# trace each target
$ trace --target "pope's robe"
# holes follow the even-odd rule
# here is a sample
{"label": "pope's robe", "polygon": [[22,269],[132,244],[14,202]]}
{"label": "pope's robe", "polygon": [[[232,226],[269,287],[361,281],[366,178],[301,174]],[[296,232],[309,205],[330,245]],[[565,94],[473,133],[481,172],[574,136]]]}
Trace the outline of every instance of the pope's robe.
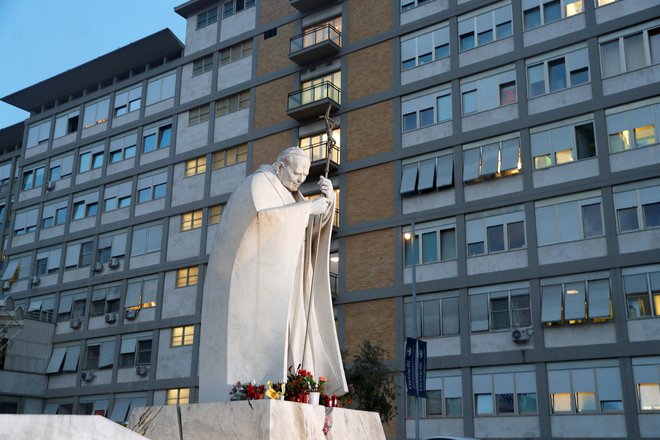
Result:
{"label": "pope's robe", "polygon": [[310,216],[311,202],[305,200],[299,192],[291,193],[281,184],[272,166],[264,165],[242,182],[232,194],[224,210],[210,255],[204,284],[199,361],[199,402],[228,401],[228,393],[234,383],[253,381],[260,383],[286,381],[287,367],[301,365],[315,375],[327,377],[326,394],[343,394],[347,388],[334,321],[330,290],[328,261],[334,206],[330,206],[323,216]]}

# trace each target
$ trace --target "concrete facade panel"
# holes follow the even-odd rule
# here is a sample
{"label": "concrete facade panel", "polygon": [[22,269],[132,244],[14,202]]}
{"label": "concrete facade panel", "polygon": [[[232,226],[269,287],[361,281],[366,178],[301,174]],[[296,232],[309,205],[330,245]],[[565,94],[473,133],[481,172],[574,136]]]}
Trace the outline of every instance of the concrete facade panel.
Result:
{"label": "concrete facade panel", "polygon": [[556,327],[545,327],[543,335],[546,347],[561,347],[580,346],[602,344],[611,344],[617,342],[616,337],[616,330],[614,324],[610,322],[605,323]]}
{"label": "concrete facade panel", "polygon": [[538,249],[538,256],[539,264],[548,264],[579,260],[590,258],[606,256],[607,252],[606,240],[603,238],[595,238],[593,239],[583,240],[572,242],[562,243],[540,247]]}
{"label": "concrete facade panel", "polygon": [[462,127],[462,131],[465,132],[504,122],[518,118],[518,103],[499,107],[494,109],[463,117],[461,121]]}
{"label": "concrete facade panel", "polygon": [[113,118],[112,123],[112,128],[115,128],[128,123],[136,121],[139,119],[139,111],[135,111],[116,117]]}
{"label": "concrete facade panel", "polygon": [[660,143],[643,148],[639,148],[614,154],[610,154],[609,159],[611,171],[615,172],[637,168],[642,164],[647,165],[660,164]]}
{"label": "concrete facade panel", "polygon": [[598,24],[613,20],[658,5],[656,0],[636,0],[632,1],[627,1],[611,3],[602,7],[597,7],[595,11],[596,17],[596,21]]}
{"label": "concrete facade panel", "polygon": [[503,55],[514,50],[514,40],[512,36],[501,40],[498,40],[488,44],[478,46],[470,50],[459,53],[459,65],[462,67],[482,61],[491,58]]}
{"label": "concrete facade panel", "polygon": [[[135,163],[136,158],[131,158],[112,164],[108,164],[106,171],[106,174],[109,175],[129,170],[133,168]],[[58,187],[61,182],[57,182]]]}
{"label": "concrete facade panel", "polygon": [[212,72],[206,72],[199,75],[193,76],[193,63],[190,63],[183,66],[182,71],[182,77],[180,91],[180,102],[183,103],[197,99],[210,94],[211,92],[212,76]]}
{"label": "concrete facade panel", "polygon": [[476,417],[474,420],[475,435],[480,438],[512,438],[536,438],[540,437],[540,425],[538,417],[522,416],[516,417]]}
{"label": "concrete facade panel", "polygon": [[614,437],[627,438],[627,432],[624,414],[609,414],[607,415],[558,415],[550,417],[552,436],[558,438],[607,438]]}
{"label": "concrete facade panel", "polygon": [[645,438],[649,437],[656,437],[660,429],[660,414],[639,414],[638,418],[641,436]]}
{"label": "concrete facade panel", "polygon": [[591,84],[585,84],[561,91],[552,93],[537,97],[528,100],[528,112],[530,115],[544,112],[584,102],[592,99]]}
{"label": "concrete facade panel", "polygon": [[171,333],[171,329],[164,329],[160,331],[158,349],[158,353],[156,377],[157,380],[164,379],[187,377],[191,375],[192,350],[192,346],[170,347]]}
{"label": "concrete facade panel", "polygon": [[523,180],[522,173],[518,175],[510,176],[506,176],[492,180],[486,181],[476,184],[464,186],[464,196],[466,201],[471,201],[494,197],[504,194],[508,194],[523,191]]}
{"label": "concrete facade panel", "polygon": [[253,57],[249,56],[218,68],[218,79],[217,90],[222,90],[242,83],[250,80],[252,76],[252,67]]}
{"label": "concrete facade panel", "polygon": [[213,171],[211,177],[211,182],[210,195],[214,196],[231,193],[236,187],[246,176],[246,163],[241,163]]}
{"label": "concrete facade panel", "polygon": [[175,165],[173,175],[173,181],[177,183],[172,188],[172,195],[171,206],[178,206],[195,201],[200,200],[204,197],[204,191],[199,190],[204,188],[205,174],[201,174],[189,177],[185,177],[185,162],[183,162]]}
{"label": "concrete facade panel", "polygon": [[405,148],[419,144],[451,136],[453,134],[452,121],[440,123],[403,133],[402,136],[402,147]]}
{"label": "concrete facade panel", "polygon": [[217,118],[216,118],[215,123],[214,138],[214,142],[218,142],[229,139],[233,137],[239,136],[248,132],[250,109],[246,108]]}
{"label": "concrete facade panel", "polygon": [[517,250],[504,253],[498,253],[467,258],[467,271],[468,275],[472,275],[500,271],[524,268],[528,266],[528,261],[527,250]]}
{"label": "concrete facade panel", "polygon": [[[455,261],[448,261],[430,264],[417,265],[416,269],[416,282],[422,282],[450,278],[458,276],[458,263]],[[409,285],[412,281],[412,269],[408,267],[403,270],[404,283]]]}
{"label": "concrete facade panel", "polygon": [[582,179],[590,177],[598,176],[599,170],[598,160],[596,157],[587,159],[561,165],[533,171],[533,183],[534,187],[541,187],[559,184],[564,182]]}
{"label": "concrete facade panel", "polygon": [[454,205],[456,201],[455,189],[449,189],[425,194],[417,196],[404,198],[402,201],[402,210],[403,214],[409,214],[442,207]]}
{"label": "concrete facade panel", "polygon": [[208,142],[209,123],[208,121],[188,126],[188,112],[180,114],[178,117],[176,151],[177,155],[178,154],[206,146]]}
{"label": "concrete facade panel", "polygon": [[631,342],[656,340],[660,340],[660,320],[656,319],[642,319],[638,320],[627,320],[628,333],[628,337]]}
{"label": "concrete facade panel", "polygon": [[[426,419],[422,418],[419,422],[419,428],[420,438],[430,437],[439,433],[450,436],[464,436],[464,423],[463,418],[440,418],[436,419],[432,418]],[[405,420],[406,430],[410,435],[414,436],[415,428],[415,420],[414,417]]]}
{"label": "concrete facade panel", "polygon": [[643,231],[620,234],[617,236],[619,247],[619,252],[622,254],[651,250],[656,249],[660,249],[660,229],[655,228]]}
{"label": "concrete facade panel", "polygon": [[185,45],[185,55],[189,55],[217,43],[218,23],[211,24],[200,29],[196,29],[197,23],[197,14],[194,14],[187,18]]}
{"label": "concrete facade panel", "polygon": [[145,107],[144,114],[146,116],[150,116],[159,113],[168,109],[172,108],[174,104],[174,98],[169,98]]}
{"label": "concrete facade panel", "polygon": [[181,222],[180,216],[170,217],[170,225],[168,241],[166,261],[173,261],[181,259],[193,257],[199,255],[200,251],[201,228],[183,232],[180,232]]}
{"label": "concrete facade panel", "polygon": [[539,27],[530,30],[523,33],[524,46],[530,46],[560,37],[580,30],[585,28],[585,14],[582,13]]}
{"label": "concrete facade panel", "polygon": [[497,331],[489,333],[475,333],[470,335],[470,349],[472,354],[500,352],[526,350],[534,349],[534,336],[523,345],[512,341],[510,329],[504,331]]}
{"label": "concrete facade panel", "polygon": [[453,337],[437,338],[432,338],[426,339],[427,345],[427,355],[429,358],[434,357],[457,355],[461,355],[461,345],[460,336],[451,336]]}
{"label": "concrete facade panel", "polygon": [[451,66],[450,57],[446,57],[424,65],[414,68],[402,71],[401,74],[401,84],[404,85],[409,84],[424,79],[450,71]]}
{"label": "concrete facade panel", "polygon": [[[53,139],[52,143],[52,147],[53,149],[66,145],[75,141],[76,140],[77,132],[73,132],[71,133],[55,139]],[[118,121],[119,118],[114,119]],[[113,122],[113,127],[115,126]]]}
{"label": "concrete facade panel", "polygon": [[23,201],[29,199],[40,196],[42,191],[42,186],[40,186],[27,191],[21,191],[19,194],[19,201]]}
{"label": "concrete facade panel", "polygon": [[165,199],[158,199],[155,200],[138,204],[135,207],[135,216],[143,215],[154,212],[163,210],[165,207]]}
{"label": "concrete facade panel", "polygon": [[220,24],[220,42],[230,39],[255,28],[256,20],[256,15],[257,7],[251,7],[222,20]]}

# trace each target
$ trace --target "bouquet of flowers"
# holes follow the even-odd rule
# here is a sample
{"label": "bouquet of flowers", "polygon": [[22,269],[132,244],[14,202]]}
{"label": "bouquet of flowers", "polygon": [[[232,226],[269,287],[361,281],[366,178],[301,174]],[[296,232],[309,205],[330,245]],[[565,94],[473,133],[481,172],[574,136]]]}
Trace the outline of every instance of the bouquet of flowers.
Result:
{"label": "bouquet of flowers", "polygon": [[301,402],[306,402],[310,392],[319,392],[323,395],[326,378],[324,377],[319,377],[318,381],[314,379],[313,374],[307,370],[301,369],[300,364],[294,372],[292,365],[288,369],[287,380],[285,390],[285,399],[290,401]]}
{"label": "bouquet of flowers", "polygon": [[259,400],[263,399],[266,392],[266,388],[264,384],[258,385],[254,381],[248,384],[244,384],[238,381],[233,387],[229,394],[231,396],[231,400],[235,401],[238,400]]}

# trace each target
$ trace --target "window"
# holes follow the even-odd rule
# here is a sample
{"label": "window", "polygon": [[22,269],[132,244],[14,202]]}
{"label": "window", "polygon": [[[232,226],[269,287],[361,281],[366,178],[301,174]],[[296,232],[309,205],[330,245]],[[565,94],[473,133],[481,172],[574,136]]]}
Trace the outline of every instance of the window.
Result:
{"label": "window", "polygon": [[531,326],[531,316],[529,288],[525,287],[515,288],[503,288],[498,285],[486,288],[472,289],[469,295],[470,305],[470,326],[471,332],[506,330],[513,328],[526,327]]}
{"label": "window", "polygon": [[474,399],[475,416],[538,414],[535,373],[531,371],[509,372],[504,371],[495,373],[479,373],[480,369],[475,369],[472,378],[472,383]]}
{"label": "window", "polygon": [[31,297],[29,301],[29,305],[27,308],[27,318],[44,322],[53,322],[53,316],[55,304],[55,298],[53,294],[48,296]]}
{"label": "window", "polygon": [[463,116],[494,109],[503,106],[513,104],[517,102],[515,77],[515,70],[507,70],[500,73],[490,74],[486,76],[475,79],[468,79],[461,82],[461,95]]}
{"label": "window", "polygon": [[654,185],[631,190],[622,191],[615,187],[614,199],[619,233],[657,228],[660,226],[660,185]]}
{"label": "window", "polygon": [[657,412],[660,408],[660,357],[652,357],[648,357],[632,358],[633,372],[636,388],[639,410],[642,412],[652,411]]}
{"label": "window", "polygon": [[511,4],[467,18],[459,17],[458,21],[459,39],[459,51],[465,51],[490,42],[512,36]]}
{"label": "window", "polygon": [[198,284],[198,266],[191,266],[193,267],[182,268],[177,270],[176,284],[176,288],[186,287],[193,286]]}
{"label": "window", "polygon": [[419,160],[414,158],[412,162],[405,161],[402,167],[402,172],[400,192],[403,196],[408,196],[428,191],[443,189],[453,185],[453,154],[446,154]]}
{"label": "window", "polygon": [[410,131],[440,123],[452,120],[451,93],[450,89],[441,89],[439,90],[428,90],[406,97],[402,98],[402,132]]}
{"label": "window", "polygon": [[121,395],[116,395],[112,411],[110,415],[110,419],[121,424],[126,425],[133,408],[142,407],[147,406],[147,396],[139,397],[117,397]]}
{"label": "window", "polygon": [[31,255],[20,255],[16,256],[12,256],[7,262],[2,276],[2,281],[8,281],[12,283],[16,281],[28,278],[31,275],[32,259]]}
{"label": "window", "polygon": [[166,73],[159,77],[149,80],[147,87],[146,98],[146,105],[150,105],[173,97],[174,96],[176,80],[176,71],[171,71],[173,72]]}
{"label": "window", "polygon": [[593,121],[583,121],[545,130],[541,127],[536,129],[532,129],[530,137],[534,169],[540,169],[572,162],[596,156],[596,151],[594,129]]}
{"label": "window", "polygon": [[623,269],[623,282],[629,319],[646,318],[660,316],[660,268],[653,266],[648,267],[630,268]]}
{"label": "window", "polygon": [[114,116],[118,117],[137,110],[141,107],[141,101],[142,87],[138,86],[127,90],[118,92],[115,96],[114,107]]}
{"label": "window", "polygon": [[166,124],[156,128],[145,129],[143,133],[143,152],[148,153],[160,149],[169,147],[171,143],[172,133],[172,124]]}
{"label": "window", "polygon": [[193,229],[197,229],[202,227],[203,215],[203,210],[199,209],[191,212],[185,213],[181,215],[181,231],[188,231]]}
{"label": "window", "polygon": [[137,310],[156,307],[157,303],[156,301],[158,290],[158,280],[157,276],[148,277],[129,280],[127,285],[126,298],[124,305],[124,310]]}
{"label": "window", "polygon": [[247,159],[247,144],[242,144],[235,147],[232,147],[213,153],[213,170],[215,170],[236,164],[245,162]]}
{"label": "window", "polygon": [[29,209],[31,210],[17,211],[14,221],[14,233],[13,231],[14,237],[36,232],[37,227],[38,209]]}
{"label": "window", "polygon": [[342,19],[341,16],[337,16],[328,20],[316,23],[314,25],[303,27],[303,33],[290,39],[290,53],[301,50],[305,48],[313,46],[327,40],[333,41],[337,46],[341,46]]}
{"label": "window", "polygon": [[565,54],[559,57],[539,62],[533,61],[528,61],[527,70],[529,89],[529,97],[531,98],[549,93],[552,93],[590,82],[589,74],[588,57],[587,48],[582,48]]}
{"label": "window", "polygon": [[650,105],[644,105],[624,111],[619,111],[616,108],[606,112],[606,120],[608,133],[610,152],[616,153],[633,149],[646,147],[657,143],[657,128],[660,121],[660,104]]}
{"label": "window", "polygon": [[189,110],[188,115],[188,126],[192,126],[209,120],[210,106],[209,104],[206,104]]}
{"label": "window", "polygon": [[[463,417],[462,392],[462,382],[460,374],[455,371],[447,370],[443,371],[439,370],[428,370],[426,380],[426,387],[427,399],[421,399],[421,417],[431,418],[450,417]],[[412,397],[408,395],[407,400],[406,417],[411,418],[415,416],[415,408]]]}
{"label": "window", "polygon": [[85,291],[79,291],[74,293],[63,293],[60,299],[58,310],[58,316],[57,318],[58,322],[65,321],[76,318],[81,318],[85,316],[87,292]]}
{"label": "window", "polygon": [[135,157],[136,153],[137,135],[138,134],[134,133],[129,135],[125,135],[120,137],[112,138],[110,142],[109,155],[109,163],[112,164]]}
{"label": "window", "polygon": [[101,343],[94,343],[87,345],[83,369],[88,370],[107,369],[112,368],[113,364],[115,341],[105,341]]}
{"label": "window", "polygon": [[223,19],[249,8],[255,6],[256,0],[226,0],[222,2],[222,15]]}
{"label": "window", "polygon": [[104,145],[99,145],[80,153],[79,155],[78,172],[81,173],[87,172],[92,170],[99,169],[103,167],[104,159]]}
{"label": "window", "polygon": [[584,12],[583,0],[529,0],[523,3],[523,18],[525,30],[528,30],[560,20]]}
{"label": "window", "polygon": [[61,247],[55,249],[45,250],[41,250],[37,252],[37,261],[35,269],[35,275],[45,275],[55,273],[59,270],[62,251]]}
{"label": "window", "polygon": [[163,228],[162,224],[156,224],[138,228],[133,231],[133,237],[131,249],[131,256],[135,256],[153,252],[160,251],[161,247],[162,235]]}
{"label": "window", "polygon": [[521,168],[520,151],[520,142],[519,138],[513,138],[491,143],[477,147],[464,148],[463,156],[464,154],[463,178],[465,183],[473,183],[493,178],[497,178],[515,174],[519,172]]}
{"label": "window", "polygon": [[220,50],[220,66],[223,66],[247,57],[252,56],[252,41],[253,40],[249,39],[227,48]]}
{"label": "window", "polygon": [[80,353],[80,346],[54,346],[52,353],[47,366],[46,373],[49,374],[67,372],[77,372]]}
{"label": "window", "polygon": [[44,166],[40,166],[23,172],[23,176],[21,186],[21,190],[25,191],[42,186],[44,181]]}
{"label": "window", "polygon": [[581,366],[585,363],[557,364],[548,364],[548,382],[551,404],[551,410],[553,414],[603,414],[624,411],[619,367],[613,362],[606,360],[598,362],[609,366],[595,367]]}
{"label": "window", "polygon": [[637,27],[632,33],[618,37],[606,36],[599,38],[601,57],[602,77],[606,78],[652,65],[660,63],[660,28],[656,24],[650,25],[656,27],[651,27],[647,24],[643,26],[648,28]]}
{"label": "window", "polygon": [[456,257],[456,232],[455,225],[452,220],[443,220],[432,223],[418,226],[415,230],[415,236],[413,240],[408,240],[404,241],[404,258],[406,266],[412,266],[413,262],[413,255],[415,258],[415,264],[426,264],[455,259]]}
{"label": "window", "polygon": [[83,124],[83,128],[89,128],[95,125],[103,123],[107,121],[109,114],[109,104],[110,100],[108,96],[101,99],[91,103],[86,104],[84,109]]}
{"label": "window", "polygon": [[30,125],[28,132],[28,136],[26,144],[26,148],[31,148],[36,146],[49,140],[50,136],[51,121],[50,120],[38,123]]}
{"label": "window", "polygon": [[127,232],[113,232],[99,236],[97,252],[97,262],[105,264],[112,258],[124,257],[126,250]]}
{"label": "window", "polygon": [[410,337],[427,338],[458,335],[460,333],[458,308],[459,306],[459,300],[458,296],[450,296],[431,299],[418,299],[417,306],[417,331],[413,333],[413,306],[412,302],[405,302],[406,336]]}
{"label": "window", "polygon": [[189,160],[185,162],[185,177],[191,177],[197,175],[202,174],[206,172],[206,156],[201,156],[196,158]]}
{"label": "window", "polygon": [[122,291],[121,285],[106,285],[104,286],[97,286],[93,289],[90,316],[99,316],[110,313],[117,312],[120,310],[120,299]]}
{"label": "window", "polygon": [[536,203],[536,223],[538,242],[538,246],[582,240],[594,237],[600,237],[604,234],[601,209],[601,198],[594,193],[584,193],[577,196],[583,198],[574,200],[554,199]]}
{"label": "window", "polygon": [[542,280],[542,321],[547,326],[564,324],[571,325],[592,322],[601,322],[612,318],[609,279],[601,279],[583,280],[578,276],[575,281],[563,280]]}
{"label": "window", "polygon": [[243,91],[243,92],[223,98],[222,98],[216,102],[216,117],[224,116],[231,113],[236,112],[242,109],[249,108],[250,102],[250,91]]}
{"label": "window", "polygon": [[73,200],[72,219],[73,221],[96,216],[98,209],[98,191],[93,193],[82,195],[78,195],[74,196]]}
{"label": "window", "polygon": [[122,368],[132,367],[142,365],[148,365],[151,363],[152,349],[152,338],[150,334],[146,334],[142,336],[134,335],[126,335],[122,337],[120,349],[120,358],[119,367]]}
{"label": "window", "polygon": [[55,182],[60,180],[71,176],[73,167],[73,155],[68,155],[66,156],[61,156],[50,160],[49,171],[49,176],[47,180]]}
{"label": "window", "polygon": [[132,181],[122,182],[105,188],[104,193],[104,201],[103,210],[106,212],[129,207],[131,203]]}
{"label": "window", "polygon": [[77,132],[79,124],[79,117],[80,111],[78,109],[71,111],[69,111],[63,114],[57,115],[55,122],[55,126],[54,137],[56,139],[64,136],[68,134]]}
{"label": "window", "polygon": [[211,71],[213,67],[213,54],[210,54],[193,61],[192,66],[192,77],[197,76],[207,72]]}
{"label": "window", "polygon": [[425,29],[401,38],[401,70],[405,70],[420,66],[443,58],[449,57],[449,26],[445,26],[435,29]]}
{"label": "window", "polygon": [[[305,137],[299,139],[299,147],[308,153],[311,162],[313,162],[326,159],[328,154],[327,149],[327,133],[321,133]],[[330,153],[333,163],[340,164],[341,135],[341,128],[335,128],[332,132],[332,139],[334,139],[335,143],[334,147]]]}
{"label": "window", "polygon": [[[341,88],[341,71],[337,71],[301,83],[301,89],[298,94],[290,95],[289,100],[288,109],[298,106],[305,105],[325,98],[329,98],[340,104],[341,100],[340,92]],[[297,102],[293,101],[300,100]]]}
{"label": "window", "polygon": [[188,325],[190,326],[176,327],[172,328],[170,347],[177,347],[181,346],[192,345],[194,341],[194,336],[195,332],[194,325]]}
{"label": "window", "polygon": [[218,18],[218,10],[217,6],[216,6],[197,15],[197,30],[198,30],[209,25],[217,22]]}
{"label": "window", "polygon": [[409,10],[429,2],[430,0],[401,0],[401,12],[403,12]]}
{"label": "window", "polygon": [[94,243],[91,241],[72,244],[67,245],[67,248],[65,262],[65,269],[69,269],[85,267],[91,265],[92,261]]}
{"label": "window", "polygon": [[477,218],[466,221],[467,235],[467,245],[468,257],[488,253],[487,254],[526,248],[524,220],[524,211],[519,210],[510,213],[482,218]]}
{"label": "window", "polygon": [[166,405],[182,405],[190,403],[190,388],[176,388],[174,389],[168,389],[166,395]]}
{"label": "window", "polygon": [[138,177],[137,195],[138,197],[137,204],[164,198],[166,196],[167,188],[167,170],[163,171],[158,171],[144,175]]}
{"label": "window", "polygon": [[68,201],[65,199],[54,203],[49,204],[44,206],[42,214],[42,228],[48,228],[64,224],[68,219]]}
{"label": "window", "polygon": [[209,225],[218,224],[220,223],[222,213],[224,206],[225,205],[214,205],[216,206],[211,206],[209,209]]}

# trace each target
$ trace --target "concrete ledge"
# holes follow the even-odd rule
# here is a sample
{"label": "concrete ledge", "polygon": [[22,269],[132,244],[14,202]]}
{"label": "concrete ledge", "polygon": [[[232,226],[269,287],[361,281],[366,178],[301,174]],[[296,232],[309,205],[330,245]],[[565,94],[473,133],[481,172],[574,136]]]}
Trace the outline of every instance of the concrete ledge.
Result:
{"label": "concrete ledge", "polygon": [[[323,440],[340,439],[363,440],[385,440],[385,435],[378,413],[351,410],[340,408],[327,408],[317,405],[295,403],[286,401],[262,400],[249,402],[245,401],[195,404],[179,406],[159,406],[134,409],[128,427],[152,440],[209,440],[214,439],[251,440],[255,439],[268,440]],[[179,426],[177,408],[180,412],[181,427]],[[323,431],[326,424],[329,428],[327,435]]]}
{"label": "concrete ledge", "polygon": [[55,439],[98,440],[146,440],[144,437],[102,416],[72,415],[34,415],[30,414],[14,415],[1,414],[0,419],[0,424],[3,428],[0,434],[0,440],[8,439],[51,440]]}

